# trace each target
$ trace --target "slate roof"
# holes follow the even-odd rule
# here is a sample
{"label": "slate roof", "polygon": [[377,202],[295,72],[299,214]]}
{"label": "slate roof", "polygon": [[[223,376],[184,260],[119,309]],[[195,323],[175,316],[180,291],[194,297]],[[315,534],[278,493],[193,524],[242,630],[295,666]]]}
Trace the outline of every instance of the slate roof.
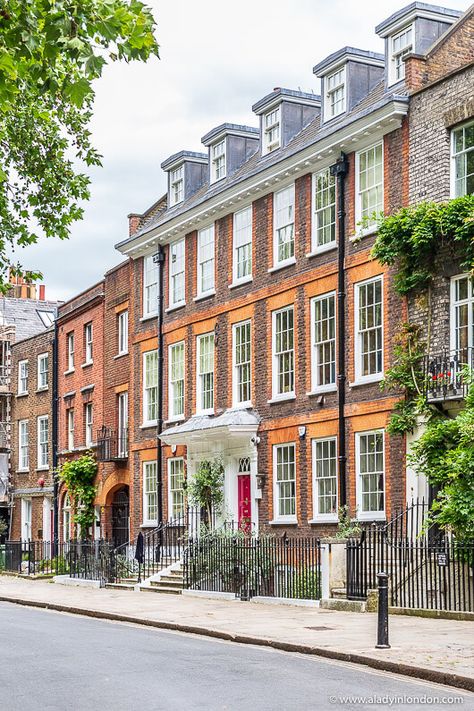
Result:
{"label": "slate roof", "polygon": [[30,299],[24,299],[8,297],[0,298],[0,322],[3,327],[8,326],[15,326],[15,342],[29,338],[47,330],[49,326],[41,319],[40,312],[52,312],[55,318],[57,313],[57,309],[61,302]]}

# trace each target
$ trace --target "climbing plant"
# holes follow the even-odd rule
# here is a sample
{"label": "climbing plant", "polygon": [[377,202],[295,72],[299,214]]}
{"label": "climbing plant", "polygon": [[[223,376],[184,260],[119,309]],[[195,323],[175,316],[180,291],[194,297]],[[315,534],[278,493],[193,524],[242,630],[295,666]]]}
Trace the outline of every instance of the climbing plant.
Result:
{"label": "climbing plant", "polygon": [[222,506],[224,499],[224,466],[221,460],[217,458],[212,460],[202,460],[199,465],[195,474],[188,482],[187,489],[188,495],[191,502],[205,510],[210,523],[212,510]]}
{"label": "climbing plant", "polygon": [[79,527],[81,538],[87,538],[88,531],[94,520],[94,501],[96,493],[95,480],[97,472],[97,463],[92,453],[88,452],[77,459],[68,461],[63,464],[59,471],[59,478],[66,486],[70,497],[74,523]]}

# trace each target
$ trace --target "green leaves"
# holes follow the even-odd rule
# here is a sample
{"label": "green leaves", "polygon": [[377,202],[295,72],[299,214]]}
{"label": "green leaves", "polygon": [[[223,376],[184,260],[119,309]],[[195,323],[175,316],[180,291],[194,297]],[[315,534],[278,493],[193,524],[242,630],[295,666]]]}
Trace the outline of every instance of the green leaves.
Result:
{"label": "green leaves", "polygon": [[59,478],[65,485],[69,494],[74,514],[74,521],[80,528],[81,537],[86,539],[88,531],[94,520],[94,503],[96,492],[95,480],[97,472],[97,464],[92,453],[88,453],[77,459],[68,461],[64,463],[59,471]]}

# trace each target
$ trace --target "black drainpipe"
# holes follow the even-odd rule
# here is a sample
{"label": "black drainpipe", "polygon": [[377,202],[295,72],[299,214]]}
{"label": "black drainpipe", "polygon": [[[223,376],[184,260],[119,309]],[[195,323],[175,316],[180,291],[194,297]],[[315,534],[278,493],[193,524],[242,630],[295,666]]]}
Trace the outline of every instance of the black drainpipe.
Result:
{"label": "black drainpipe", "polygon": [[346,487],[346,464],[347,460],[346,451],[345,416],[345,398],[346,376],[345,362],[346,350],[345,315],[345,186],[345,177],[348,171],[348,164],[346,155],[342,152],[335,164],[330,167],[331,175],[336,176],[337,186],[337,225],[338,247],[338,279],[337,302],[337,330],[338,336],[337,340],[338,362],[338,409],[339,453],[338,457],[339,471],[339,492],[340,506],[345,506],[347,502]]}
{"label": "black drainpipe", "polygon": [[159,526],[163,520],[163,501],[162,492],[163,488],[162,465],[162,449],[160,435],[163,429],[163,367],[164,359],[163,350],[164,346],[163,329],[164,304],[163,293],[163,283],[165,254],[162,246],[160,245],[156,254],[153,259],[157,265],[158,273],[158,297],[157,301],[158,321],[158,395],[157,406],[158,410],[157,425],[157,525]]}
{"label": "black drainpipe", "polygon": [[52,377],[52,461],[53,483],[53,525],[54,547],[56,551],[59,540],[59,493],[58,464],[58,334],[59,330],[57,318],[54,323],[53,348]]}

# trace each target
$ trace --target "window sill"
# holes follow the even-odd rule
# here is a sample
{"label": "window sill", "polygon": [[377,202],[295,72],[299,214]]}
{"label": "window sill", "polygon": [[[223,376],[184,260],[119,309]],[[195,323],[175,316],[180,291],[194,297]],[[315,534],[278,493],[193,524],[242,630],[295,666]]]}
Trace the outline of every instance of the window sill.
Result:
{"label": "window sill", "polygon": [[143,316],[139,319],[140,322],[144,322],[152,319],[156,319],[158,316],[158,312],[154,312]]}
{"label": "window sill", "polygon": [[337,249],[337,244],[335,241],[321,247],[318,247],[306,254],[306,257],[309,258],[323,254],[333,250]]}
{"label": "window sill", "polygon": [[328,393],[337,392],[337,387],[334,383],[330,385],[324,386],[320,386],[306,393],[307,397],[312,397]]}
{"label": "window sill", "polygon": [[212,290],[196,296],[193,299],[194,302],[198,302],[205,299],[209,298],[215,295],[216,293],[215,289]]}
{"label": "window sill", "polygon": [[63,374],[65,375],[63,376],[67,376],[75,372],[75,368],[70,369],[66,370]]}
{"label": "window sill", "polygon": [[367,522],[378,521],[386,521],[386,516],[385,512],[372,512],[370,513],[359,513],[357,516],[357,521]]}
{"label": "window sill", "polygon": [[355,243],[368,236],[375,234],[377,231],[377,225],[373,225],[361,230],[360,232],[349,237],[350,242]]}
{"label": "window sill", "polygon": [[148,422],[142,423],[139,427],[139,429],[147,429],[157,427],[157,421],[151,421],[153,422]]}
{"label": "window sill", "polygon": [[49,465],[47,466],[43,466],[37,467],[36,471],[38,472],[42,472],[49,471]]}
{"label": "window sill", "polygon": [[213,416],[214,414],[214,410],[212,407],[212,409],[197,411],[196,412],[194,416],[200,417],[201,416]]}
{"label": "window sill", "polygon": [[327,518],[322,516],[320,517],[315,517],[311,519],[308,520],[308,524],[312,525],[317,524],[325,524],[329,523],[331,524],[338,523],[338,519],[337,515],[329,515]]}
{"label": "window sill", "polygon": [[280,270],[285,268],[296,264],[296,259],[297,258],[293,257],[280,263],[268,269],[268,273],[273,273]]}
{"label": "window sill", "polygon": [[157,528],[157,523],[156,521],[154,522],[143,522],[140,524],[140,528],[150,528],[152,529]]}
{"label": "window sill", "polygon": [[28,396],[29,392],[27,391],[25,392],[17,393],[16,398],[20,398],[23,397]]}
{"label": "window sill", "polygon": [[114,357],[114,360],[116,360],[125,356],[129,355],[129,351],[124,351],[124,352],[116,354]]}
{"label": "window sill", "polygon": [[296,517],[289,517],[284,519],[282,518],[277,519],[269,521],[269,525],[297,525],[298,522]]}
{"label": "window sill", "polygon": [[185,307],[186,306],[186,302],[180,302],[176,304],[174,304],[165,309],[165,313],[167,314]]}
{"label": "window sill", "polygon": [[37,393],[41,393],[46,392],[49,390],[49,386],[44,386],[46,387],[37,388],[35,392]]}
{"label": "window sill", "polygon": [[230,289],[234,289],[244,285],[252,282],[254,277],[250,275],[250,276],[234,281],[227,287]]}
{"label": "window sill", "polygon": [[296,399],[296,395],[293,393],[289,393],[291,394],[278,395],[267,401],[267,404],[274,404],[282,402],[290,401],[294,401]]}
{"label": "window sill", "polygon": [[17,469],[16,472],[16,474],[27,474],[29,473],[29,469]]}
{"label": "window sill", "polygon": [[232,409],[235,410],[253,409],[253,405],[251,401],[247,401],[245,402],[233,403],[232,405]]}
{"label": "window sill", "polygon": [[171,425],[182,422],[186,419],[184,415],[173,417],[172,417],[165,421],[164,424],[167,425]]}
{"label": "window sill", "polygon": [[359,378],[349,384],[349,387],[357,387],[365,385],[379,382],[383,380],[383,375],[382,373],[376,374],[372,376],[367,376]]}
{"label": "window sill", "polygon": [[81,368],[83,368],[83,369],[93,365],[93,360],[89,361],[88,361],[82,364],[81,363]]}

